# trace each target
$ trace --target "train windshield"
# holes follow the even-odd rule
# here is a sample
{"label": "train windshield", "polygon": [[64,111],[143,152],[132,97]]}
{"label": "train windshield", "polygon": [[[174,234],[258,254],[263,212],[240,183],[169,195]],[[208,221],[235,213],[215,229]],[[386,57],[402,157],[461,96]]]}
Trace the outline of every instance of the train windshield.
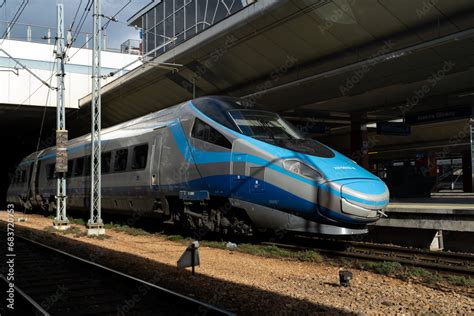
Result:
{"label": "train windshield", "polygon": [[229,97],[202,97],[193,100],[193,104],[203,113],[213,120],[222,125],[237,132],[273,145],[301,153],[307,154],[320,157],[334,157],[334,152],[327,147],[315,140],[303,136],[299,130],[290,123],[282,118],[276,113],[247,108],[245,101]]}
{"label": "train windshield", "polygon": [[265,111],[253,110],[243,110],[232,110],[228,112],[241,133],[254,138],[269,139],[283,139],[287,140],[296,139],[302,139],[304,138],[297,129],[288,122],[275,113]]}

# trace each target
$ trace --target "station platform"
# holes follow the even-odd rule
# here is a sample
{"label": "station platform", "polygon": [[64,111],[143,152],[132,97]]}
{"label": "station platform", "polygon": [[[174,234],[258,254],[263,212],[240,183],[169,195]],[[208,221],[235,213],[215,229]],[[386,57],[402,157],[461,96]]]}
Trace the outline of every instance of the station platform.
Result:
{"label": "station platform", "polygon": [[392,200],[389,205],[387,212],[398,213],[411,213],[413,212],[427,214],[474,214],[474,195],[470,194],[469,195],[459,196],[434,196],[427,198],[409,198]]}
{"label": "station platform", "polygon": [[372,224],[368,239],[372,241],[393,243],[408,246],[427,248],[441,248],[456,251],[474,252],[472,241],[474,237],[474,194],[438,194],[425,198],[408,198],[392,200],[386,211],[387,216]]}

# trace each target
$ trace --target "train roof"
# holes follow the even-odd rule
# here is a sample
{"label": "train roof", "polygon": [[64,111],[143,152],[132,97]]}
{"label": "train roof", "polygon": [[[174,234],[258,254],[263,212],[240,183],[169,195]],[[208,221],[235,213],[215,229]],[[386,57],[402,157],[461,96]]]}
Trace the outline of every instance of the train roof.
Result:
{"label": "train roof", "polygon": [[[132,136],[133,133],[142,133],[146,130],[156,128],[159,123],[174,119],[180,107],[190,101],[187,101],[159,111],[148,114],[110,127],[103,129],[101,135],[103,140],[125,136]],[[224,117],[229,110],[244,109],[254,107],[250,104],[237,98],[225,96],[206,96],[190,100],[195,107],[202,112],[213,119],[228,126],[229,122],[222,121],[223,115]],[[22,162],[28,162],[51,152],[57,147],[53,146],[32,153],[23,159]],[[68,147],[86,141],[90,142],[91,133],[69,140]],[[155,121],[159,118],[159,122]],[[120,132],[118,136],[116,132]]]}

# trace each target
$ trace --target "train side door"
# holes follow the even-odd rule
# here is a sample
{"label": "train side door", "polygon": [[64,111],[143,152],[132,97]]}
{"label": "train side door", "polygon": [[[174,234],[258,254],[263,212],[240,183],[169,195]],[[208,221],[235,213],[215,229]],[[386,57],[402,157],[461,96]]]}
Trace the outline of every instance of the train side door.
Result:
{"label": "train side door", "polygon": [[41,160],[37,159],[36,159],[33,170],[33,174],[34,178],[32,180],[32,193],[33,191],[32,198],[32,203],[34,203],[34,205],[39,206],[42,204],[42,201],[39,190],[39,182],[41,166]]}
{"label": "train side door", "polygon": [[152,147],[151,158],[150,178],[151,180],[151,187],[153,191],[158,191],[159,189],[160,177],[160,169],[162,149],[163,138],[161,134],[161,133],[157,135],[156,136]]}
{"label": "train side door", "polygon": [[247,154],[244,153],[244,147],[242,147],[239,140],[235,140],[233,144],[232,152],[231,175],[231,196],[236,198],[243,197],[247,194],[248,190],[248,177]]}

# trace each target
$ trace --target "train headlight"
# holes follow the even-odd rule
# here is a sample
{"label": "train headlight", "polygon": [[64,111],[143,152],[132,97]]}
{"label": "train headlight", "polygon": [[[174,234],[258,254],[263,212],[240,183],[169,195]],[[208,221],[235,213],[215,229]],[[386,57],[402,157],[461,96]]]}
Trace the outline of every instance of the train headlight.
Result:
{"label": "train headlight", "polygon": [[323,179],[323,178],[322,174],[313,168],[302,162],[298,160],[293,159],[283,160],[283,167],[288,170],[296,174],[315,180],[319,180]]}

